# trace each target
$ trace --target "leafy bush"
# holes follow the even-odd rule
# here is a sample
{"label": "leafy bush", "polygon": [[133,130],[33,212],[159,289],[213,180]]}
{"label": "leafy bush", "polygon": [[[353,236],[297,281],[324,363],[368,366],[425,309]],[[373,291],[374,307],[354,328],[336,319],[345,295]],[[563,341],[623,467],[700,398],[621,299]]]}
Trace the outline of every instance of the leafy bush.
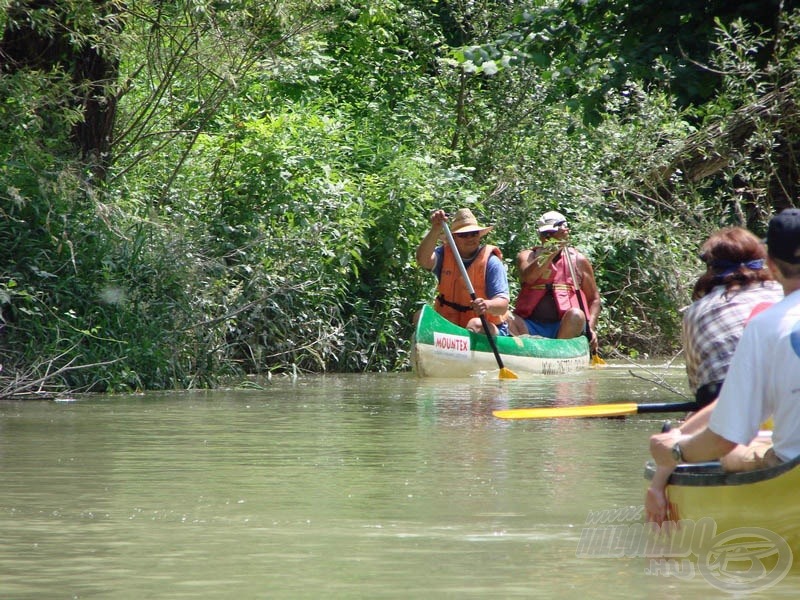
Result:
{"label": "leafy bush", "polygon": [[[0,235],[0,306],[3,323],[0,363],[56,370],[64,386],[100,390],[205,386],[271,371],[382,371],[407,369],[412,314],[434,295],[434,279],[415,265],[414,254],[434,208],[471,207],[481,220],[497,225],[490,240],[503,250],[515,293],[514,256],[536,240],[535,221],[542,212],[556,208],[569,217],[573,243],[592,260],[604,302],[599,330],[603,352],[662,354],[678,352],[680,313],[698,270],[695,250],[716,227],[738,223],[759,231],[773,209],[796,202],[798,175],[797,45],[800,17],[782,12],[780,29],[758,31],[771,8],[748,6],[739,16],[731,3],[708,2],[706,14],[691,16],[695,59],[709,62],[705,77],[681,80],[679,74],[704,68],[675,55],[651,56],[630,45],[639,25],[650,40],[664,35],[650,23],[634,24],[624,2],[567,4],[525,13],[520,2],[426,3],[397,0],[276,3],[272,12],[250,1],[120,5],[119,23],[103,29],[103,52],[119,61],[120,81],[106,83],[118,110],[104,181],[75,148],[70,132],[87,117],[61,100],[86,86],[67,69],[0,71]],[[90,43],[88,3],[69,3],[84,18],[75,44]],[[658,23],[672,26],[683,17],[676,4],[658,14]]]}

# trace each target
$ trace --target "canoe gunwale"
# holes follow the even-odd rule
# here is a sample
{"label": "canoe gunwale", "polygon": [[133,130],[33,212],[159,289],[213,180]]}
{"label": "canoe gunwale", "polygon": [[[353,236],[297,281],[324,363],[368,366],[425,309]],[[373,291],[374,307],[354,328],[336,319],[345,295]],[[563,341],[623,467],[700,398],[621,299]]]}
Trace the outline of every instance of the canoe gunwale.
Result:
{"label": "canoe gunwale", "polygon": [[[772,479],[789,472],[800,464],[800,455],[791,461],[772,467],[742,472],[724,472],[719,461],[714,461],[694,464],[690,463],[678,465],[670,477],[668,485],[691,487],[714,486],[733,486],[751,484]],[[647,480],[652,480],[655,470],[655,465],[652,460],[647,462],[644,475]]]}

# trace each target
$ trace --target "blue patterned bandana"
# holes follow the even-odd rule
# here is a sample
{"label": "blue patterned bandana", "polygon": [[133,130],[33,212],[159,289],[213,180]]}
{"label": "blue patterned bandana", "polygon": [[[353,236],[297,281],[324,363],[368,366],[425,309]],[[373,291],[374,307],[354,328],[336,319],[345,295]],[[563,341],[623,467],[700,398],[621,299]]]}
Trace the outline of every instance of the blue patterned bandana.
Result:
{"label": "blue patterned bandana", "polygon": [[723,278],[735,272],[740,268],[745,267],[755,271],[764,268],[765,261],[762,259],[757,259],[738,263],[726,260],[717,260],[708,265],[715,270],[722,270],[718,273],[716,273],[716,278]]}

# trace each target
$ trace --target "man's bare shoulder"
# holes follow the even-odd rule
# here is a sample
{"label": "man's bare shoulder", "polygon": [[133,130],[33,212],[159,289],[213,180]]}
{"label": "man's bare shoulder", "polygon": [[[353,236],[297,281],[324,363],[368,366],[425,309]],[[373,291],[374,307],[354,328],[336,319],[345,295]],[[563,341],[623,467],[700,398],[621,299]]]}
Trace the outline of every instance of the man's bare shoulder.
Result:
{"label": "man's bare shoulder", "polygon": [[575,255],[578,262],[591,266],[591,262],[586,255],[576,249],[574,249]]}

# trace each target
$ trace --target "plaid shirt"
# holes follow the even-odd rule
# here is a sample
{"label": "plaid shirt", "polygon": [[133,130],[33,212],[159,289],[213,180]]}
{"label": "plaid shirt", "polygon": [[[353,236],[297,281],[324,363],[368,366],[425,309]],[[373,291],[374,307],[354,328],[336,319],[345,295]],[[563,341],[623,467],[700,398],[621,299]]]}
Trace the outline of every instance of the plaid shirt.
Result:
{"label": "plaid shirt", "polygon": [[745,325],[753,309],[758,305],[764,303],[771,304],[779,301],[784,297],[781,285],[774,281],[754,283],[729,293],[723,285],[717,286],[705,296],[690,305],[683,316],[682,339],[685,355],[686,369],[690,388],[693,394],[703,385],[724,381],[730,362]]}

